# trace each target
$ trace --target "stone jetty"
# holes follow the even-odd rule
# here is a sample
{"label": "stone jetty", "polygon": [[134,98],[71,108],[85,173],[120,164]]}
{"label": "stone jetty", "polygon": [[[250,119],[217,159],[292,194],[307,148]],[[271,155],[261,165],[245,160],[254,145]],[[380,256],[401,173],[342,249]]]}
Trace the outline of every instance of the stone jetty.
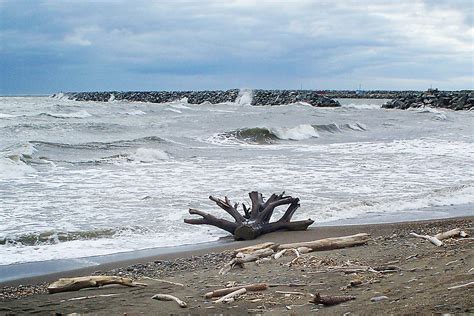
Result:
{"label": "stone jetty", "polygon": [[[316,91],[310,90],[264,90],[258,89],[254,90],[246,89],[244,90],[234,89],[228,90],[200,91],[159,91],[137,92],[120,92],[116,91],[106,92],[70,92],[62,94],[69,99],[79,101],[86,101],[105,102],[117,100],[146,102],[155,103],[168,103],[182,100],[190,104],[199,104],[206,103],[217,104],[227,102],[233,102],[258,106],[267,105],[278,105],[302,102],[319,107],[339,107],[340,103],[320,94]],[[59,94],[52,96],[57,98]]]}
{"label": "stone jetty", "polygon": [[458,91],[440,91],[437,89],[429,89],[425,92],[413,93],[395,98],[381,106],[384,108],[393,108],[400,109],[417,108],[427,106],[434,108],[445,108],[453,110],[474,110],[474,93],[472,90]]}

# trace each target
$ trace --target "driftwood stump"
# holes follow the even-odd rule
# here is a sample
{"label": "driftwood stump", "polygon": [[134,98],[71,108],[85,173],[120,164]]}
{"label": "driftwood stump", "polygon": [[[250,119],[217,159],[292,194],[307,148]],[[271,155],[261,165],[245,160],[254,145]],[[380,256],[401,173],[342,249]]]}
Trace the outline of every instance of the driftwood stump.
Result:
{"label": "driftwood stump", "polygon": [[[210,214],[194,209],[189,209],[190,214],[200,215],[203,218],[193,219],[185,219],[184,222],[190,224],[205,224],[215,226],[231,233],[236,240],[249,240],[254,239],[263,234],[279,230],[306,230],[314,221],[310,219],[306,220],[291,222],[291,218],[299,206],[299,199],[289,196],[273,194],[265,201],[261,193],[255,191],[248,193],[252,204],[251,209],[242,203],[243,215],[237,210],[239,203],[232,204],[226,196],[224,200],[210,196],[209,199],[213,201],[234,218],[234,222],[218,218]],[[271,217],[275,208],[284,205],[289,205],[283,216],[277,222],[270,222]]]}

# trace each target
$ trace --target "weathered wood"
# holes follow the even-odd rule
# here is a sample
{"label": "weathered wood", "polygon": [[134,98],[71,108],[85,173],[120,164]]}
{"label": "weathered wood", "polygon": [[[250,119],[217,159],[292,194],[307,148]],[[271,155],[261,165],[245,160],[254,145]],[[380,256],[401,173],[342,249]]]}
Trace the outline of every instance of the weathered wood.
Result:
{"label": "weathered wood", "polygon": [[172,295],[168,294],[157,294],[153,296],[152,295],[152,299],[163,301],[175,301],[181,308],[185,308],[187,307],[187,303],[176,297]]}
{"label": "weathered wood", "polygon": [[228,294],[240,289],[244,288],[248,291],[262,291],[267,289],[268,285],[264,283],[253,283],[255,284],[251,284],[233,287],[227,288],[218,289],[207,293],[203,296],[206,298],[220,297]]}
{"label": "weathered wood", "polygon": [[317,251],[337,249],[355,246],[362,245],[368,242],[370,235],[365,233],[361,233],[359,234],[341,237],[335,237],[312,241],[284,244],[279,245],[278,249],[297,249],[301,253],[305,253],[308,249],[305,248],[308,248],[312,251]]}
{"label": "weathered wood", "polygon": [[[229,199],[225,196],[224,200],[210,196],[209,199],[216,203],[220,207],[233,217],[234,223],[224,219],[217,218],[210,214],[194,209],[189,209],[190,214],[200,215],[203,218],[197,219],[184,219],[185,223],[192,224],[205,224],[215,226],[231,233],[236,240],[249,240],[254,239],[261,235],[279,230],[306,230],[314,221],[310,219],[301,221],[297,221],[291,222],[291,218],[300,205],[298,198],[294,198],[290,196],[284,196],[284,191],[281,195],[273,194],[265,201],[261,193],[252,190],[249,195],[252,205],[249,209],[242,203],[244,215],[241,215],[237,209],[239,205],[237,202],[233,206]],[[285,213],[278,221],[270,222],[273,213],[276,208],[283,205],[289,205]]]}
{"label": "weathered wood", "polygon": [[181,283],[174,282],[162,279],[157,279],[144,276],[141,278],[144,279],[151,280],[156,282],[168,284],[183,287],[185,287],[185,285]]}
{"label": "weathered wood", "polygon": [[241,253],[251,253],[256,251],[257,250],[269,248],[272,249],[276,249],[278,246],[278,244],[271,242],[264,242],[266,243],[261,243],[259,244],[246,247],[240,248],[233,250],[234,254]]}
{"label": "weathered wood", "polygon": [[86,276],[84,277],[62,278],[52,283],[48,286],[48,292],[52,294],[55,293],[71,291],[77,291],[81,289],[87,288],[100,287],[106,285],[116,284],[130,287],[143,286],[147,286],[147,284],[135,282],[132,279],[115,276]]}
{"label": "weathered wood", "polygon": [[447,289],[450,290],[462,288],[474,288],[474,282],[470,282],[468,283],[459,285],[450,287]]}
{"label": "weathered wood", "polygon": [[438,246],[438,247],[443,245],[442,241],[441,241],[435,237],[427,235],[420,235],[413,232],[409,234],[415,237],[424,239],[429,241],[436,246]]}
{"label": "weathered wood", "polygon": [[215,303],[227,302],[235,298],[236,296],[244,294],[247,292],[246,288],[240,288],[242,289],[238,289],[222,297],[214,302]]}
{"label": "weathered wood", "polygon": [[309,302],[316,304],[322,304],[326,306],[330,306],[356,299],[356,297],[354,296],[337,296],[321,295],[320,293],[316,293],[313,299]]}
{"label": "weathered wood", "polygon": [[235,258],[232,259],[229,263],[225,264],[223,268],[219,271],[219,274],[224,274],[231,270],[233,267],[238,266],[243,267],[244,263],[252,262],[257,260],[261,258],[267,257],[273,255],[274,253],[273,249],[269,248],[263,248],[265,249],[260,249],[255,251],[251,253],[246,254],[242,253],[238,253]]}
{"label": "weathered wood", "polygon": [[194,209],[190,208],[189,211],[190,214],[194,214],[202,216],[202,218],[198,219],[184,219],[184,222],[190,224],[198,224],[196,225],[205,224],[215,226],[222,229],[234,234],[235,229],[238,227],[238,224],[222,219],[217,218],[210,214]]}
{"label": "weathered wood", "polygon": [[467,233],[463,231],[459,228],[456,228],[445,232],[439,233],[433,236],[434,237],[441,241],[442,240],[455,237],[467,237],[468,235]]}

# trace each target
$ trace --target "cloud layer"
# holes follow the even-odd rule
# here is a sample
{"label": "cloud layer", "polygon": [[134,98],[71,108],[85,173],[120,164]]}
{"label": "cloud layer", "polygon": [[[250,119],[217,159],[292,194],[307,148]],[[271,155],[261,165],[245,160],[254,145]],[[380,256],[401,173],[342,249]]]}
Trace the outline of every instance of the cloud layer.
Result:
{"label": "cloud layer", "polygon": [[461,1],[408,0],[404,1],[255,1],[245,0],[223,1],[216,0],[188,1],[52,1],[0,0],[0,94],[49,93],[60,91],[99,90],[159,90],[222,89],[238,87],[270,88],[345,89],[355,89],[361,84],[364,89],[426,89],[431,85],[444,89],[473,89],[473,41],[474,37],[473,6],[471,0]]}

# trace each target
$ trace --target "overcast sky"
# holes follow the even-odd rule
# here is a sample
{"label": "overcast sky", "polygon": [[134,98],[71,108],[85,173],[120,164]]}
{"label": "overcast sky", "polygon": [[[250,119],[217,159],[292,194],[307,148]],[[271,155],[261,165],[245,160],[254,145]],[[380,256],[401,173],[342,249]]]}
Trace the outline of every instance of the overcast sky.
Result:
{"label": "overcast sky", "polygon": [[255,1],[241,0],[160,1],[78,0],[74,1],[0,0],[0,94],[38,94],[65,91],[226,89],[230,88],[313,89],[356,89],[361,85],[363,89],[425,89],[431,86],[443,89],[474,89],[473,2],[469,0],[344,1],[332,0]]}

